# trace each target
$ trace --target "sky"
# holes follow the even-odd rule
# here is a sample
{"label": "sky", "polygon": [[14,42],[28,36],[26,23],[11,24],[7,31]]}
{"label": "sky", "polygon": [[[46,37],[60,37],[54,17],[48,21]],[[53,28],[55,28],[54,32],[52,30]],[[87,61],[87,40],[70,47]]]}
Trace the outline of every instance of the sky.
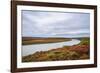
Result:
{"label": "sky", "polygon": [[43,11],[38,11],[22,10],[21,15],[22,13],[22,36],[25,37],[64,37],[68,38],[81,37],[89,37],[90,35],[90,14],[88,13],[84,13],[68,12],[59,12]]}

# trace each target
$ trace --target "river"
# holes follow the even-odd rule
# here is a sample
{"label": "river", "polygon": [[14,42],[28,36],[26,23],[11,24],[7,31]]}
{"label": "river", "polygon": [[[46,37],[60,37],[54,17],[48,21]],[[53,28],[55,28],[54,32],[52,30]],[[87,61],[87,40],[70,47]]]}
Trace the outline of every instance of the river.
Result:
{"label": "river", "polygon": [[47,51],[53,49],[60,48],[64,46],[72,46],[80,43],[80,40],[76,39],[71,39],[73,40],[63,42],[51,43],[42,44],[38,44],[24,45],[22,47],[22,56],[26,56],[34,53],[38,51]]}

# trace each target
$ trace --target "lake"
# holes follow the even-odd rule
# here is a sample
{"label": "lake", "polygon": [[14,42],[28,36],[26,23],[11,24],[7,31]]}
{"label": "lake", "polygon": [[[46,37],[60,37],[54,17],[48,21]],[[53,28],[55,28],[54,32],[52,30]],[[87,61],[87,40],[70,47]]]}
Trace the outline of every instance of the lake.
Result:
{"label": "lake", "polygon": [[52,43],[40,44],[36,44],[26,45],[22,45],[22,56],[26,56],[34,53],[38,51],[47,51],[53,49],[60,48],[64,46],[72,46],[80,43],[80,40],[76,39],[71,39],[73,40],[62,42]]}

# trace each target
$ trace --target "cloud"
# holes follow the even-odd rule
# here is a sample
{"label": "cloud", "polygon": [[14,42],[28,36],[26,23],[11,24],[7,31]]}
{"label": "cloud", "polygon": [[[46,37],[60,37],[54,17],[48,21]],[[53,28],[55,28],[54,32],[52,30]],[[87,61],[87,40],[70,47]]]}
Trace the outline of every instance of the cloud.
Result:
{"label": "cloud", "polygon": [[69,13],[65,12],[67,13],[61,12],[52,12],[36,11],[27,11],[23,10],[22,13],[22,36],[40,37],[61,37],[59,36],[64,37],[73,37],[71,36],[76,37],[89,36],[90,34],[90,14],[86,13]]}

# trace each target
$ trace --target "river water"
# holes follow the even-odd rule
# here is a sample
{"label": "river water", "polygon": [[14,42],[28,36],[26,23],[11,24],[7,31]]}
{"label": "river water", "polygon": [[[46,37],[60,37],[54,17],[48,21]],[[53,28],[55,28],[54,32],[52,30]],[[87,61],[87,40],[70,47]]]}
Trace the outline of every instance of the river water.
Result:
{"label": "river water", "polygon": [[64,46],[72,46],[80,43],[80,40],[76,39],[71,39],[73,40],[63,42],[51,43],[42,44],[38,44],[24,45],[22,47],[22,56],[26,56],[34,53],[38,51],[47,51],[53,49],[60,48]]}

